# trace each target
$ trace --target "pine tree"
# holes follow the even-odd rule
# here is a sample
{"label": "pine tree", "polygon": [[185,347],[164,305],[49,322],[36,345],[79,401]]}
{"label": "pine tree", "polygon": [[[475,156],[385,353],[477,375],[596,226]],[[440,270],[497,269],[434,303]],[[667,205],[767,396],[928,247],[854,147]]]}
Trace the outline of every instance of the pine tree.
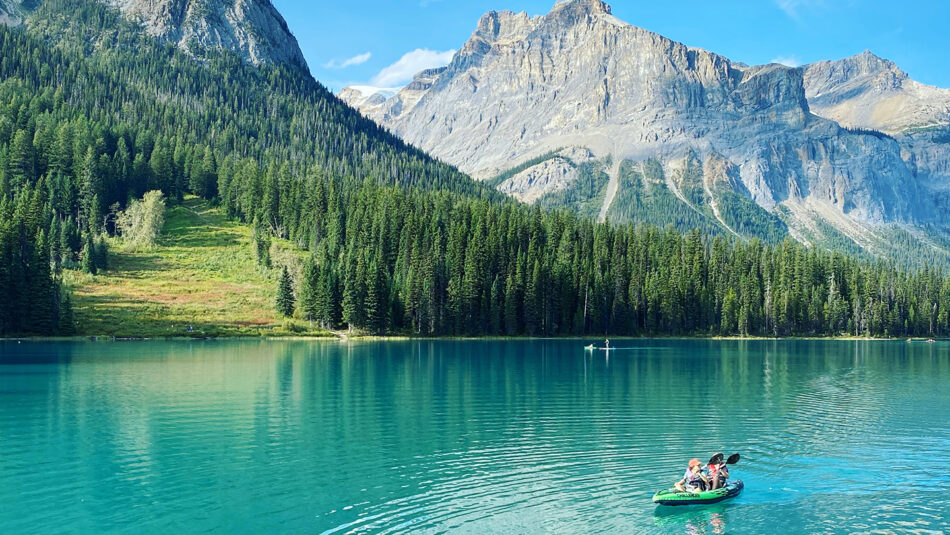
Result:
{"label": "pine tree", "polygon": [[84,246],[82,252],[82,270],[87,273],[93,275],[97,274],[97,270],[95,248],[91,232],[87,232]]}
{"label": "pine tree", "polygon": [[108,270],[108,244],[104,237],[100,236],[94,243],[95,263],[97,271]]}
{"label": "pine tree", "polygon": [[284,265],[278,287],[276,303],[277,312],[285,317],[292,317],[295,307],[295,300],[293,290],[292,280],[286,266]]}
{"label": "pine tree", "polygon": [[509,273],[505,286],[506,291],[505,296],[504,314],[505,328],[505,333],[509,336],[513,336],[521,334],[520,308],[521,298],[520,284],[514,274]]}
{"label": "pine tree", "polygon": [[98,230],[101,220],[100,200],[103,193],[102,171],[99,167],[99,160],[93,148],[88,146],[83,162],[79,179],[81,217],[80,221],[88,228],[94,231]]}
{"label": "pine tree", "polygon": [[320,319],[319,310],[318,295],[321,284],[319,268],[312,257],[305,262],[299,288],[299,294],[298,307],[303,313],[304,318],[311,322],[316,321]]}
{"label": "pine tree", "polygon": [[71,299],[68,293],[63,293],[62,300],[60,307],[60,311],[58,331],[61,336],[69,336],[75,334],[74,317]]}
{"label": "pine tree", "polygon": [[52,270],[55,275],[59,275],[62,267],[62,225],[58,217],[54,213],[50,225],[49,246],[50,262],[52,266]]}
{"label": "pine tree", "polygon": [[356,253],[348,255],[349,259],[346,266],[341,308],[343,321],[349,326],[350,330],[361,329],[366,326],[365,306],[366,292],[365,282],[366,278],[366,266],[363,254]]}
{"label": "pine tree", "polygon": [[738,300],[735,291],[730,288],[727,293],[723,301],[720,326],[720,334],[725,335],[729,335],[734,333],[737,327],[739,310]]}
{"label": "pine tree", "polygon": [[374,333],[383,333],[387,327],[389,307],[386,274],[377,259],[370,264],[366,273],[367,279],[365,285],[366,289],[365,312],[367,325]]}
{"label": "pine tree", "polygon": [[82,240],[77,226],[74,220],[70,218],[63,224],[62,229],[60,249],[63,255],[64,259],[74,263],[77,257],[76,255],[80,250],[82,246]]}
{"label": "pine tree", "polygon": [[9,177],[14,187],[30,184],[36,179],[36,170],[35,155],[33,143],[33,134],[26,130],[19,130],[13,137],[8,158]]}
{"label": "pine tree", "polygon": [[270,253],[271,239],[269,232],[258,220],[255,220],[252,226],[252,244],[255,257],[259,266],[268,269],[272,266]]}

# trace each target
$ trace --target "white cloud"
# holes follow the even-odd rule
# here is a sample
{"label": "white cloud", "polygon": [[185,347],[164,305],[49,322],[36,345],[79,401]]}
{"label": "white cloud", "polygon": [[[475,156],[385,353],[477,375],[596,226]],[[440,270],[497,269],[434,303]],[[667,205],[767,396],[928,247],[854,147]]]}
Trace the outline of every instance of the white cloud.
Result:
{"label": "white cloud", "polygon": [[372,79],[371,84],[375,86],[392,87],[403,85],[411,81],[415,74],[423,70],[445,66],[450,62],[456,51],[452,50],[441,52],[425,49],[417,49],[402,56],[398,61],[383,69]]}
{"label": "white cloud", "polygon": [[334,59],[325,64],[324,63],[324,68],[333,69],[343,69],[351,66],[360,65],[368,61],[372,56],[371,52],[366,52],[366,53],[342,60]]}
{"label": "white cloud", "polygon": [[801,11],[816,8],[825,8],[826,0],[775,0],[776,5],[789,16],[797,20],[803,12]]}
{"label": "white cloud", "polygon": [[791,56],[779,56],[772,59],[769,63],[775,63],[784,65],[790,67],[799,67],[802,63],[798,58],[793,55]]}

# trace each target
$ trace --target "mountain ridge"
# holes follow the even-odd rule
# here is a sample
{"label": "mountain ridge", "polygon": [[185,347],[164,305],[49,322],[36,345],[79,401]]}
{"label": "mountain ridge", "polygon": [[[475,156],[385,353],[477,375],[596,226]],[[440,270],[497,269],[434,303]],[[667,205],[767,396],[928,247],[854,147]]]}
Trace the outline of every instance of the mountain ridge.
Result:
{"label": "mountain ridge", "polygon": [[[560,1],[547,15],[492,11],[481,17],[474,32],[445,69],[427,73],[398,94],[361,111],[412,144],[480,179],[491,178],[547,153],[571,147],[590,151],[610,178],[594,187],[601,204],[596,211],[604,219],[623,220],[615,203],[631,202],[620,185],[618,161],[659,161],[663,172],[656,177],[683,209],[705,213],[727,232],[737,231],[722,217],[724,203],[755,203],[761,217],[782,219],[793,236],[806,243],[827,240],[829,224],[866,248],[879,239],[871,228],[883,224],[911,224],[937,220],[940,202],[931,197],[932,184],[922,184],[917,168],[904,161],[904,148],[894,138],[859,127],[845,128],[812,107],[805,78],[818,71],[772,64],[748,66],[709,51],[692,47],[618,20],[600,0]],[[499,188],[538,201],[548,193],[526,190],[525,183],[564,187],[565,167],[548,165],[559,179],[519,176],[519,185],[500,183]],[[704,175],[696,177],[693,203],[677,184],[691,153],[699,158]],[[717,184],[731,184],[729,200]],[[639,221],[640,214],[623,210]]]}
{"label": "mountain ridge", "polygon": [[911,130],[950,124],[950,90],[923,84],[912,79],[893,62],[875,55],[868,49],[860,54],[838,60],[821,61],[803,66],[807,98],[815,113],[838,122],[846,127],[875,129],[892,135],[905,133]]}

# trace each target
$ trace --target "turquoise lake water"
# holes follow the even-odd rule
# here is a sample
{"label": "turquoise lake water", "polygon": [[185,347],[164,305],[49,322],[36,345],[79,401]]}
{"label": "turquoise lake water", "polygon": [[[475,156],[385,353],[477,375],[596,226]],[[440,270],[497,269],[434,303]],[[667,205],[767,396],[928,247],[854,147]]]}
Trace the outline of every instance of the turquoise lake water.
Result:
{"label": "turquoise lake water", "polygon": [[[950,344],[914,342],[613,340],[617,351],[584,353],[585,340],[363,342],[247,341],[100,343],[0,343],[0,533],[442,533],[945,533],[950,523]],[[685,508],[655,507],[649,497],[680,477],[690,456],[708,459],[716,451],[743,455],[731,474],[747,485],[742,496],[723,504]]]}

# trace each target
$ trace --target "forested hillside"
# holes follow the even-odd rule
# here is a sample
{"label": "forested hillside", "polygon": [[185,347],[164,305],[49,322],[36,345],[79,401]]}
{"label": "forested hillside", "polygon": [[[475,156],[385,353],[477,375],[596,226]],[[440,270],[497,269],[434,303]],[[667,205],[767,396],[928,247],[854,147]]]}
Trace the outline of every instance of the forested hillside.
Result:
{"label": "forested hillside", "polygon": [[[332,327],[374,332],[435,335],[700,334],[818,335],[843,333],[899,336],[946,334],[950,328],[950,280],[931,268],[909,272],[800,246],[790,241],[767,245],[642,226],[598,224],[580,215],[518,205],[392,137],[339,102],[308,75],[278,67],[255,68],[227,54],[195,59],[155,42],[96,2],[49,0],[33,12],[26,28],[0,31],[0,334],[70,334],[74,326],[69,297],[62,289],[61,270],[109,270],[105,236],[115,233],[115,213],[147,191],[160,188],[173,203],[189,192],[221,205],[229,217],[253,225],[258,246],[273,237],[288,239],[310,256],[294,282],[298,316]],[[604,180],[591,171],[588,189],[602,189]],[[629,210],[649,198],[630,198]]]}
{"label": "forested hillside", "polygon": [[189,191],[210,199],[220,196],[281,235],[288,232],[273,209],[295,210],[290,203],[277,200],[278,182],[296,181],[295,176],[333,177],[344,188],[370,183],[454,191],[469,196],[500,196],[403,143],[347,107],[305,73],[283,67],[255,68],[228,54],[213,54],[198,61],[169,46],[160,45],[103,4],[74,0],[51,0],[41,3],[25,27],[10,29],[0,25],[0,291],[0,333],[43,334],[71,332],[61,320],[63,304],[57,276],[61,267],[77,267],[86,255],[84,242],[99,242],[101,232],[111,232],[115,211],[150,189],[162,189],[173,201]]}
{"label": "forested hillside", "polygon": [[933,335],[950,333],[950,280],[933,270],[921,270],[911,274],[883,263],[873,264],[803,246],[790,239],[774,246],[716,238],[707,242],[698,230],[687,234],[645,226],[599,224],[565,211],[547,212],[518,205],[501,205],[456,196],[369,187],[347,197],[316,183],[309,189],[301,216],[324,235],[300,282],[300,314],[330,327],[348,326],[375,332],[409,332],[417,334],[512,335],[718,335]]}

